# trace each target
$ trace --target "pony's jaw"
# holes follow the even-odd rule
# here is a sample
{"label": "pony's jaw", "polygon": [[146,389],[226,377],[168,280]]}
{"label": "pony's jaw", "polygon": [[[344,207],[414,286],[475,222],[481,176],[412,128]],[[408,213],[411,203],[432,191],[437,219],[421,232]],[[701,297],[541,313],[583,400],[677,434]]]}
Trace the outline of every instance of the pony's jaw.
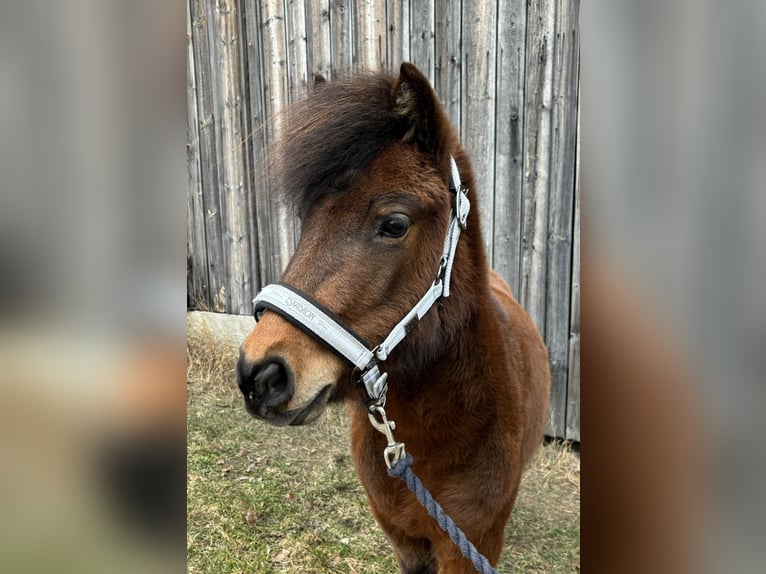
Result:
{"label": "pony's jaw", "polygon": [[[346,368],[341,360],[306,334],[273,312],[266,312],[241,347],[238,368],[239,385],[244,397],[247,410],[253,416],[278,426],[307,424],[319,418]],[[252,379],[258,378],[255,374],[260,365],[276,362],[284,367],[285,389],[276,400]]]}

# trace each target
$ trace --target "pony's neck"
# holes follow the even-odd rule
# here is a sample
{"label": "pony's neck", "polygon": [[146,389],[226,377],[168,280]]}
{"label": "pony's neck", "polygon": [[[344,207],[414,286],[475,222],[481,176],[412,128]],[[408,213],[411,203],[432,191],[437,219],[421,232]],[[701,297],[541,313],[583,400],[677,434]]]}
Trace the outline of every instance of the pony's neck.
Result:
{"label": "pony's neck", "polygon": [[[430,362],[428,367],[419,372],[400,370],[400,365],[393,365],[389,371],[389,387],[386,406],[388,418],[396,423],[395,438],[403,442],[417,460],[424,460],[438,448],[441,461],[448,466],[466,454],[466,449],[477,447],[472,441],[482,436],[496,418],[492,386],[492,366],[488,360],[490,342],[486,336],[487,326],[492,333],[491,320],[485,306],[478,306],[459,330],[449,334],[449,343],[442,347],[440,356]],[[378,432],[368,424],[365,404],[360,401],[353,407],[354,432],[363,434],[379,442]]]}
{"label": "pony's neck", "polygon": [[[485,294],[480,296],[475,292],[487,290],[488,296],[488,285],[485,279],[482,285],[475,285],[469,302],[455,302],[455,308],[451,308],[452,301],[446,301],[441,309],[433,310],[439,314],[438,321],[432,322],[439,326],[431,329],[428,323],[422,325],[424,331],[430,330],[428,336],[419,340],[415,339],[404,350],[410,357],[409,363],[392,365],[390,380],[391,400],[417,400],[420,395],[425,395],[429,388],[444,384],[451,388],[456,379],[474,379],[486,374],[481,358],[486,355],[482,347],[486,341],[486,333],[494,330],[487,324],[493,320],[478,301],[484,301]],[[411,368],[414,361],[419,368]]]}

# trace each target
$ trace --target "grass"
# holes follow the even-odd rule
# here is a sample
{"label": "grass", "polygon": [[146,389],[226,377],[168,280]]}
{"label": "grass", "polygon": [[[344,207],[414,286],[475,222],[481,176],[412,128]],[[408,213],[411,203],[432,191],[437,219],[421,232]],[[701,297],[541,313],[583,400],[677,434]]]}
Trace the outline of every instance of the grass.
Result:
{"label": "grass", "polygon": [[[252,419],[245,412],[234,383],[235,344],[217,342],[202,329],[188,335],[187,510],[187,567],[189,574],[215,573],[389,573],[398,572],[389,543],[369,512],[364,491],[354,471],[349,452],[349,428],[343,407],[330,408],[316,423],[306,427],[276,428]],[[542,448],[527,471],[506,534],[506,547],[498,567],[499,572],[579,573],[579,457],[565,445],[553,443]]]}

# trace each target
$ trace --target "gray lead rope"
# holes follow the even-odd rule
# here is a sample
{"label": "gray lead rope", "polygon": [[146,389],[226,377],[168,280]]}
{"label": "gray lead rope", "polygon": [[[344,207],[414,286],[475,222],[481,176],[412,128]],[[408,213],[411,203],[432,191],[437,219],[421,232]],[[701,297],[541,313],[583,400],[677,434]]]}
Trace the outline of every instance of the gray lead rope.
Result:
{"label": "gray lead rope", "polygon": [[447,514],[415,474],[411,467],[413,460],[409,453],[388,469],[388,475],[400,478],[405,481],[408,487],[416,496],[418,500],[426,509],[429,515],[435,519],[440,527],[460,549],[463,556],[469,559],[477,571],[483,574],[498,574],[497,570],[493,568],[486,557],[478,551],[474,545],[470,542],[462,531]]}
{"label": "gray lead rope", "polygon": [[390,475],[402,478],[428,512],[482,574],[497,574],[488,561],[474,546],[435,500],[411,469],[412,457],[405,452],[404,444],[395,440],[393,434],[395,423],[387,419],[385,409],[387,386],[387,373],[381,372],[378,363],[386,360],[391,352],[440,298],[449,296],[452,268],[461,231],[465,229],[470,208],[467,191],[461,184],[455,159],[450,157],[451,173],[450,188],[455,194],[455,200],[435,281],[420,300],[392,330],[382,343],[372,349],[359,337],[326,310],[295,288],[286,285],[274,284],[264,287],[253,301],[257,321],[266,309],[275,311],[324,343],[349,362],[361,373],[360,378],[368,396],[368,417],[374,428],[386,436],[387,440],[384,457]]}

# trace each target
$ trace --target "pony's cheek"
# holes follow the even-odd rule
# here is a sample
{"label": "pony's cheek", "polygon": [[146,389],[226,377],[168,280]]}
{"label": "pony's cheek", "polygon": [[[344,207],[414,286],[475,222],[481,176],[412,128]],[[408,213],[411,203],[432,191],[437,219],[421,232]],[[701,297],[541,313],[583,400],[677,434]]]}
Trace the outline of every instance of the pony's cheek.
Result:
{"label": "pony's cheek", "polygon": [[290,364],[293,369],[295,393],[286,406],[286,410],[302,409],[312,402],[329,385],[334,390],[337,386],[344,369],[343,363],[331,353],[320,348],[321,354],[307,354],[301,355],[291,360]]}

